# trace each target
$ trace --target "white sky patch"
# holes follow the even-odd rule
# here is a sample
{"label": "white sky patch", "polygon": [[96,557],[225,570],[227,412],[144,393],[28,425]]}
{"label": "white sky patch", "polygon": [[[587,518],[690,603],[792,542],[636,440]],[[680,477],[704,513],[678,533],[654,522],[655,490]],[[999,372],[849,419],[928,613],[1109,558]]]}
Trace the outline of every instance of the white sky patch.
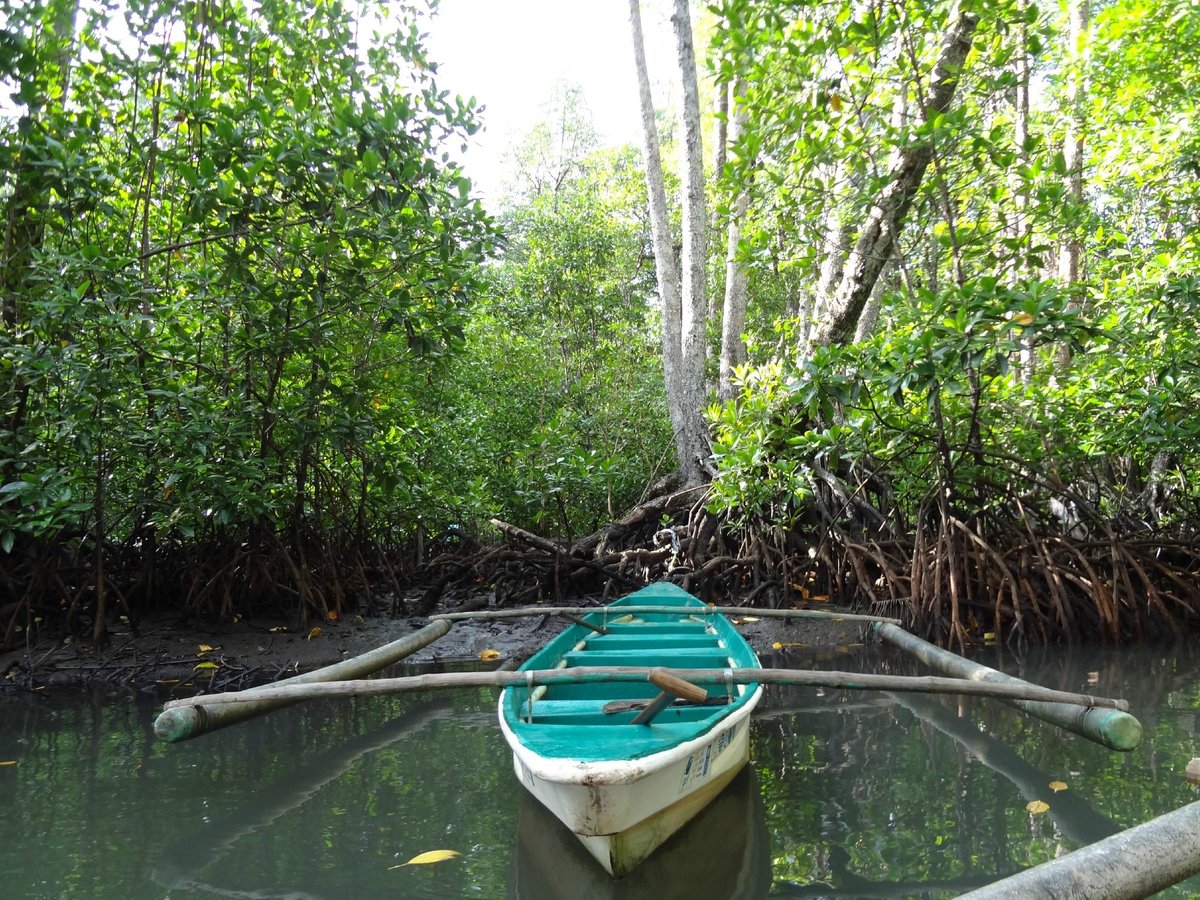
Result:
{"label": "white sky patch", "polygon": [[[465,97],[474,96],[484,107],[484,131],[474,137],[464,161],[466,172],[486,196],[495,197],[504,181],[504,156],[510,147],[521,140],[542,117],[558,81],[582,87],[600,140],[607,145],[640,144],[640,117],[628,19],[628,0],[440,0],[439,11],[426,25],[430,58],[438,64],[438,85]],[[660,0],[644,0],[642,16],[656,107],[672,107],[674,94],[673,38],[666,5]]]}

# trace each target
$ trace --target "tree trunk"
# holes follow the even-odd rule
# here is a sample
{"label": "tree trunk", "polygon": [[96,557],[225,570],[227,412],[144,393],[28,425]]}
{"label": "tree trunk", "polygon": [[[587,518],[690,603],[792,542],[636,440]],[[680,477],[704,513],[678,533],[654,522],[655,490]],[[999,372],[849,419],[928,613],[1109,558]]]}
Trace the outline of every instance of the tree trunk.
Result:
{"label": "tree trunk", "polygon": [[702,412],[705,394],[705,382],[707,299],[707,234],[705,185],[698,81],[688,0],[677,0],[673,20],[683,90],[681,163],[683,188],[682,204],[683,236],[682,272],[683,279],[681,328],[684,377],[681,386],[687,459],[680,460],[686,483],[692,485],[704,480],[704,464],[710,455]]}
{"label": "tree trunk", "polygon": [[[1086,86],[1084,69],[1090,13],[1090,0],[1071,0],[1068,7],[1069,31],[1068,37],[1070,68],[1067,89],[1067,118],[1063,149],[1066,172],[1066,194],[1068,202],[1077,211],[1083,204],[1083,170],[1085,147],[1086,113]],[[1072,227],[1060,248],[1058,274],[1064,289],[1076,298],[1072,305],[1078,306],[1078,297],[1082,248],[1077,227]],[[1058,348],[1058,362],[1061,367],[1067,367],[1072,359],[1069,345],[1063,344]]]}
{"label": "tree trunk", "polygon": [[[842,278],[853,235],[850,214],[832,189],[827,196],[823,240],[826,253],[821,262],[817,284],[808,318],[803,324],[801,335],[801,351],[805,351],[813,335],[817,334],[821,324],[829,321],[834,309],[835,295]],[[845,162],[834,167],[830,173],[830,184],[836,186],[847,175]]]}
{"label": "tree trunk", "polygon": [[[1019,0],[1017,8],[1020,19],[1016,33],[1016,46],[1013,61],[1016,83],[1014,99],[1014,142],[1020,167],[1028,167],[1029,157],[1027,146],[1030,105],[1029,83],[1030,71],[1028,48],[1028,25],[1025,18],[1029,0]],[[1013,194],[1013,222],[1012,235],[1017,247],[1010,266],[1009,283],[1014,286],[1028,274],[1028,260],[1031,243],[1028,219],[1028,198],[1023,191],[1022,178],[1014,172],[1011,183]],[[1034,375],[1035,355],[1027,343],[1018,355],[1017,376],[1027,382]]]}
{"label": "tree trunk", "polygon": [[[840,284],[834,296],[832,318],[816,339],[819,344],[843,343],[853,335],[859,318],[886,263],[893,251],[899,230],[935,152],[932,139],[924,137],[898,151],[890,165],[886,184],[873,205],[845,264]],[[942,44],[922,106],[924,121],[946,112],[955,93],[960,73],[971,48],[979,16],[967,10],[972,4],[967,0],[955,6],[950,18],[951,24]]]}
{"label": "tree trunk", "polygon": [[[745,363],[747,358],[746,346],[742,336],[745,326],[747,298],[747,274],[744,263],[738,258],[738,249],[741,239],[743,223],[749,208],[750,194],[748,184],[739,193],[730,214],[726,232],[727,247],[725,273],[725,293],[722,314],[722,335],[719,371],[719,397],[723,402],[734,398],[733,372],[736,367]],[[746,115],[744,106],[736,100],[741,94],[742,85],[740,81],[732,85],[732,120],[729,132],[730,143],[737,142],[745,123]]]}
{"label": "tree trunk", "polygon": [[859,318],[855,332],[854,339],[855,343],[869,340],[874,334],[876,329],[884,295],[889,289],[895,287],[894,273],[897,266],[894,254],[878,280]]}
{"label": "tree trunk", "polygon": [[[681,290],[679,260],[674,249],[668,213],[658,134],[645,54],[639,0],[630,0],[630,21],[643,127],[645,170],[657,280],[662,308],[662,340],[665,386],[681,475],[688,484],[698,483],[705,477],[702,462],[708,455],[701,412],[703,395],[704,323],[703,187],[698,128],[699,122],[698,96],[695,92],[694,57],[691,68],[696,131],[695,138],[696,166],[700,173],[699,207],[695,197],[685,199],[685,264],[697,261],[700,268],[699,294],[693,279]],[[700,253],[696,254],[694,226],[687,225],[688,215],[696,213],[701,216],[699,231]],[[687,126],[685,121],[685,155],[689,156]],[[687,48],[690,52],[690,20],[685,19],[688,35]]]}

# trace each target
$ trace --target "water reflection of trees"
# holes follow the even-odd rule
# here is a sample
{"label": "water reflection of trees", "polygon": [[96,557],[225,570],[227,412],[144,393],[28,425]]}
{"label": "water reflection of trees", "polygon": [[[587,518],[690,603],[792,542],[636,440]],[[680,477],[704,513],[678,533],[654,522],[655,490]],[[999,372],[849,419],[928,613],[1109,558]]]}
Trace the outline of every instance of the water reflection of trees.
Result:
{"label": "water reflection of trees", "polygon": [[[917,884],[930,896],[948,896],[1045,860],[1188,802],[1192,796],[1181,775],[1194,746],[1200,675],[1200,648],[1089,649],[1036,648],[1017,660],[1010,651],[982,653],[979,661],[1049,687],[1128,698],[1148,734],[1142,748],[1119,755],[992,701],[795,688],[772,689],[756,723],[754,755],[772,837],[777,896],[897,896]],[[884,648],[868,646],[835,653],[792,652],[767,664],[903,674],[930,674],[921,664]],[[1025,805],[1036,798],[1048,803],[1050,813],[1030,814]],[[1053,780],[1068,785],[1064,791],[1050,788]]]}

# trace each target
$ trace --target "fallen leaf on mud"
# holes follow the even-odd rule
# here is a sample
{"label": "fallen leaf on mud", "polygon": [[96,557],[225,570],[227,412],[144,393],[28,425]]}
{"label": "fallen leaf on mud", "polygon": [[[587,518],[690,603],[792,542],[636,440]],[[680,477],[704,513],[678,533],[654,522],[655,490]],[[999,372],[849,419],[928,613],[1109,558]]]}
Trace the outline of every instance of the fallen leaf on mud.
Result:
{"label": "fallen leaf on mud", "polygon": [[288,631],[287,626],[276,626],[269,629],[270,632],[284,632]]}
{"label": "fallen leaf on mud", "polygon": [[494,649],[486,649],[479,653],[479,658],[483,661],[490,661],[498,659],[501,657],[500,652]]}
{"label": "fallen leaf on mud", "polygon": [[752,623],[761,621],[759,617],[747,616],[739,619],[734,619],[733,622],[735,624],[739,624]]}
{"label": "fallen leaf on mud", "polygon": [[315,637],[321,634],[321,628],[318,626],[314,626],[307,635],[306,640],[311,640]]}
{"label": "fallen leaf on mud", "polygon": [[1049,804],[1048,804],[1041,800],[1032,800],[1026,806],[1026,810],[1031,814],[1036,815],[1044,813],[1050,809]]}
{"label": "fallen leaf on mud", "polygon": [[327,620],[330,622],[334,622],[338,621],[339,617],[339,612],[336,610],[329,610],[326,615]]}
{"label": "fallen leaf on mud", "polygon": [[4,760],[0,762],[0,767],[7,766],[15,766],[18,762],[15,760]]}
{"label": "fallen leaf on mud", "polygon": [[219,668],[218,663],[211,661],[204,661],[194,666],[194,670],[215,670]]}
{"label": "fallen leaf on mud", "polygon": [[213,652],[216,648],[210,645],[202,643],[198,645],[198,653],[206,653]]}
{"label": "fallen leaf on mud", "polygon": [[156,680],[156,684],[166,685],[170,685],[179,683],[180,679],[176,678],[167,678],[165,679],[160,679]]}
{"label": "fallen leaf on mud", "polygon": [[421,865],[439,862],[455,858],[461,855],[458,851],[452,850],[436,850],[425,852],[414,857],[405,863],[390,867],[389,870],[397,869],[405,866],[414,865]]}
{"label": "fallen leaf on mud", "polygon": [[1049,783],[1050,789],[1057,793],[1068,789],[1068,785],[1060,780],[1056,780]]}

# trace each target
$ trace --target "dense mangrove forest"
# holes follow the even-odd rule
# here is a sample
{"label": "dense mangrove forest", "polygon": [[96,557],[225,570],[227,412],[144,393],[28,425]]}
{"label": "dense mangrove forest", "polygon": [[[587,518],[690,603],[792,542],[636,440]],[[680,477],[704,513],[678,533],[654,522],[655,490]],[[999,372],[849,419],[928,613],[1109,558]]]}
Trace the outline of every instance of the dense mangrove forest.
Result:
{"label": "dense mangrove forest", "polygon": [[65,637],[102,645],[112,624],[168,613],[193,622],[285,615],[305,625],[363,612],[423,615],[452,591],[520,604],[669,578],[715,602],[787,605],[835,603],[890,617],[949,646],[1096,639],[1118,644],[1186,631],[1200,621],[1200,5],[1167,0],[630,0],[626,44],[611,47],[612,66],[634,69],[640,89],[626,99],[643,141],[616,147],[601,139],[579,87],[547,81],[543,121],[509,148],[504,191],[483,196],[464,161],[487,119],[485,83],[474,98],[444,89],[427,38],[437,3],[334,0],[0,0],[0,648]]}

